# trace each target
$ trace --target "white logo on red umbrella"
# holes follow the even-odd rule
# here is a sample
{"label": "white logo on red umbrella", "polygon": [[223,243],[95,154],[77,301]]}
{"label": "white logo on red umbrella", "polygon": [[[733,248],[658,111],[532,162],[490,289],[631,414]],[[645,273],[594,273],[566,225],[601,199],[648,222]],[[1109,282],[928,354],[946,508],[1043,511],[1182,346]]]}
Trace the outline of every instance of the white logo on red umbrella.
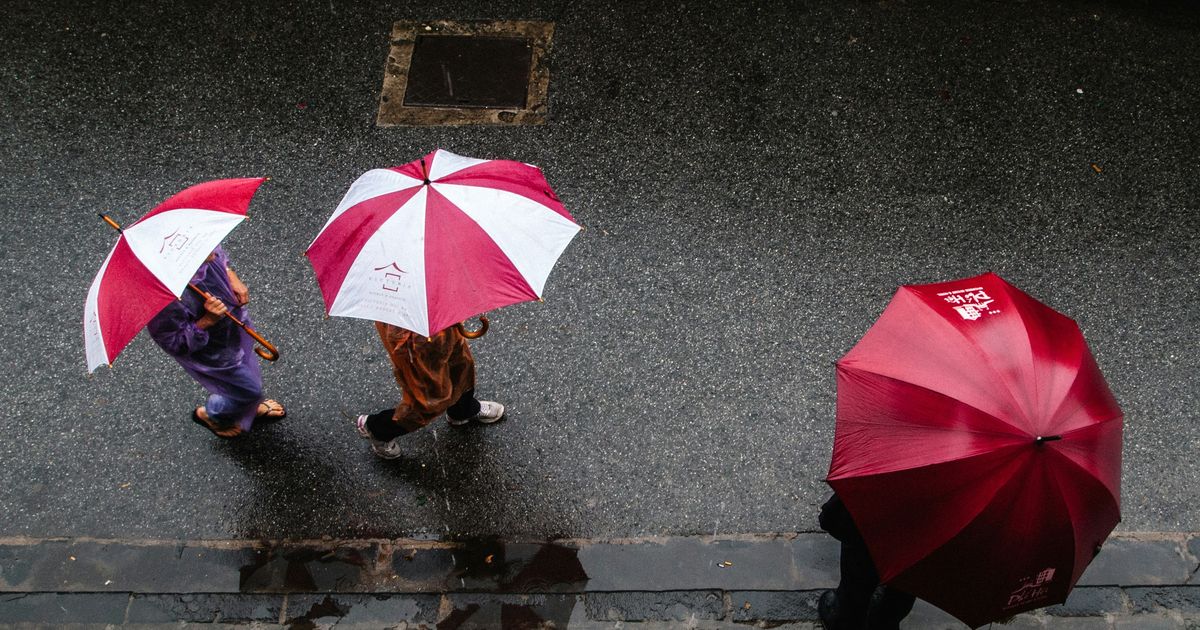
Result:
{"label": "white logo on red umbrella", "polygon": [[982,287],[974,287],[974,288],[938,293],[946,302],[952,305],[957,313],[965,320],[979,320],[984,314],[991,315],[999,314],[1000,310],[990,306],[995,300],[984,291]]}
{"label": "white logo on red umbrella", "polygon": [[375,271],[385,271],[382,288],[383,290],[397,293],[400,289],[401,274],[408,273],[401,269],[394,263],[376,268]]}
{"label": "white logo on red umbrella", "polygon": [[1024,605],[1049,596],[1049,584],[1053,579],[1055,572],[1055,568],[1049,567],[1040,572],[1033,578],[1023,578],[1018,581],[1022,584],[1011,593],[1005,608],[1011,608]]}

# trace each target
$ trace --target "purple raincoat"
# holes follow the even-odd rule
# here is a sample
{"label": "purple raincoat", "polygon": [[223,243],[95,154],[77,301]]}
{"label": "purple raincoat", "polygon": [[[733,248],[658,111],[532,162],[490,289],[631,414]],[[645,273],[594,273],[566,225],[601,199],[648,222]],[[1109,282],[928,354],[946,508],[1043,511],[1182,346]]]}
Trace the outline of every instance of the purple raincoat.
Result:
{"label": "purple raincoat", "polygon": [[[181,299],[171,303],[149,322],[147,330],[156,343],[177,360],[184,370],[211,394],[204,405],[210,418],[220,425],[236,425],[245,431],[251,429],[262,395],[261,370],[253,349],[254,341],[227,317],[206,329],[200,329],[195,322],[205,314],[203,298],[190,289],[185,289]],[[232,314],[248,326],[252,326],[246,307],[238,306],[227,273],[228,257],[221,247],[216,247],[214,260],[204,262],[190,282],[224,302]]]}

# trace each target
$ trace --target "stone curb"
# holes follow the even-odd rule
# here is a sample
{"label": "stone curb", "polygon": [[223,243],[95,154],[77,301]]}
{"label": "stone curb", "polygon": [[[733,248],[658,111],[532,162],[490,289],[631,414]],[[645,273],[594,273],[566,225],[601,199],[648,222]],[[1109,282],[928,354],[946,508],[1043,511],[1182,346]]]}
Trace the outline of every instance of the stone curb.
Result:
{"label": "stone curb", "polygon": [[[804,591],[831,588],[837,582],[837,542],[822,533],[803,533],[784,536],[676,537],[596,541],[566,540],[543,542],[390,540],[250,541],[145,541],[82,539],[0,539],[0,593],[64,592],[199,593],[285,593],[302,592],[385,593],[410,592],[553,593],[695,591]],[[1197,552],[1200,534],[1135,533],[1113,536],[1077,584],[1082,587],[1145,587],[1199,585]]]}
{"label": "stone curb", "polygon": [[[158,626],[165,624],[210,624],[301,627],[508,627],[605,627],[658,624],[664,627],[820,627],[815,606],[821,591],[702,591],[554,593],[406,593],[384,594],[346,593],[241,594],[33,593],[0,595],[0,628],[41,627],[81,624],[85,627]],[[1200,628],[1200,586],[1119,588],[1079,587],[1066,605],[1022,614],[999,627],[1009,630],[1032,628]],[[910,628],[962,629],[966,626],[934,607],[920,601],[903,626]],[[1078,597],[1091,603],[1072,604]]]}
{"label": "stone curb", "polygon": [[[540,542],[392,540],[304,541],[140,541],[84,539],[0,539],[0,628],[54,627],[154,627],[169,624],[287,627],[582,627],[818,627],[815,604],[821,592],[837,583],[837,543],[822,533]],[[1018,616],[1003,628],[1179,628],[1200,630],[1200,583],[1197,579],[1198,534],[1141,533],[1113,536],[1065,603]],[[919,602],[905,627],[960,629],[966,627],[933,606]]]}

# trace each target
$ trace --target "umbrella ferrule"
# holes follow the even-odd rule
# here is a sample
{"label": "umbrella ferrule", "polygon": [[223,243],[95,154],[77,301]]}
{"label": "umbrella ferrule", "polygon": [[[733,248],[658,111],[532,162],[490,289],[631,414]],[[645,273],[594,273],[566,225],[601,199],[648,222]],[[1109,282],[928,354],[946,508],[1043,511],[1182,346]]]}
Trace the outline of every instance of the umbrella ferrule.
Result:
{"label": "umbrella ferrule", "polygon": [[97,215],[109,225],[117,231],[123,233],[122,227],[112,219],[103,213],[97,213]]}
{"label": "umbrella ferrule", "polygon": [[1053,435],[1051,436],[1037,436],[1035,440],[1036,444],[1040,446],[1047,442],[1061,440],[1063,436],[1059,435]]}

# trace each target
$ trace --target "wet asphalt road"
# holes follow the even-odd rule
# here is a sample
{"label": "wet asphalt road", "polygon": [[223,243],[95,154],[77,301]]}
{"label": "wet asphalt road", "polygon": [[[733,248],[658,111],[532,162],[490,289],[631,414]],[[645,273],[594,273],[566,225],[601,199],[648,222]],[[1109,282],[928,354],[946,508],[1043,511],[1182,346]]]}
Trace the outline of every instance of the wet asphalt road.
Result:
{"label": "wet asphalt road", "polygon": [[[0,347],[0,535],[159,538],[434,536],[583,537],[814,530],[833,436],[834,362],[865,331],[898,286],[993,271],[1078,320],[1126,413],[1123,530],[1200,530],[1197,319],[1200,193],[1195,177],[1200,46],[1198,12],[1142,3],[1027,2],[932,9],[921,3],[654,2],[198,3],[19,2],[0,23],[0,147],[0,283]],[[452,430],[441,421],[408,439],[401,462],[375,461],[342,415],[393,405],[398,393],[370,323],[325,318],[303,251],[353,180],[366,169],[405,163],[439,146],[470,156],[512,158],[541,165],[567,207],[586,228],[568,250],[548,282],[545,301],[494,312],[492,333],[475,344],[481,394],[509,404],[509,420],[493,427]],[[251,290],[254,318],[285,356],[265,369],[268,393],[288,405],[291,418],[236,444],[222,444],[187,420],[202,391],[143,335],[134,341],[111,369],[86,377],[79,321],[88,284],[114,239],[95,211],[130,221],[179,188],[205,179],[272,175],[226,245]],[[376,128],[373,123],[392,20],[442,17],[554,20],[549,123],[538,128]]]}

